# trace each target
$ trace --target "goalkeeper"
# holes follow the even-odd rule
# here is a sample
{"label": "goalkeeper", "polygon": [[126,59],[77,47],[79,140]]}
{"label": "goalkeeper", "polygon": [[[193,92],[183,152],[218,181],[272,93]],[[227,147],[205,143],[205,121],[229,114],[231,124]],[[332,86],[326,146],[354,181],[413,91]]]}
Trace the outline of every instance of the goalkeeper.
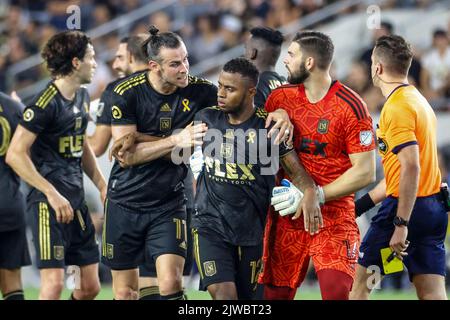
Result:
{"label": "goalkeeper", "polygon": [[[276,214],[269,214],[266,226],[263,261],[264,267],[260,280],[265,286],[265,299],[292,299],[305,276],[311,258],[313,261],[323,299],[348,299],[353,282],[358,255],[359,233],[355,220],[353,193],[375,180],[375,158],[372,120],[362,99],[350,89],[338,82],[332,80],[329,72],[334,50],[332,41],[327,35],[314,31],[305,31],[297,34],[288,49],[288,54],[284,60],[288,73],[289,85],[282,86],[272,91],[264,108],[269,112],[280,108],[287,111],[294,125],[294,145],[302,164],[318,185],[323,186],[322,201],[326,203],[320,208],[323,219],[323,226],[318,234],[311,235],[311,230],[305,230],[304,222]],[[275,198],[276,210],[285,206]]]}

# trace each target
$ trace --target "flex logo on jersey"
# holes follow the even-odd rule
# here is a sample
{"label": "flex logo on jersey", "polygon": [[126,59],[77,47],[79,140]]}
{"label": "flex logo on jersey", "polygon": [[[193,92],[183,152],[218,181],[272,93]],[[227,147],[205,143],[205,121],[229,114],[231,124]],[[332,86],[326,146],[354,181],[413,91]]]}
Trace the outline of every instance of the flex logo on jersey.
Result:
{"label": "flex logo on jersey", "polygon": [[328,143],[324,142],[323,143],[316,140],[312,140],[307,138],[302,138],[300,146],[300,152],[301,152],[314,155],[320,155],[324,157],[326,157],[325,149]]}
{"label": "flex logo on jersey", "polygon": [[191,109],[189,105],[190,101],[188,99],[184,99],[182,100],[183,112],[189,112]]}
{"label": "flex logo on jersey", "polygon": [[248,181],[252,181],[256,179],[252,172],[253,165],[251,164],[222,163],[219,159],[215,159],[205,156],[205,162],[206,170],[211,176],[211,178],[214,178],[219,181],[233,183],[237,181],[242,182]]}
{"label": "flex logo on jersey", "polygon": [[326,119],[320,119],[318,123],[317,132],[321,134],[325,134],[328,133],[329,123],[330,121]]}
{"label": "flex logo on jersey", "polygon": [[78,158],[82,156],[83,145],[84,139],[84,135],[78,135],[74,136],[70,136],[60,137],[59,140],[59,153],[63,155],[65,156],[63,157],[73,157]]}
{"label": "flex logo on jersey", "polygon": [[24,121],[28,122],[32,120],[34,117],[34,111],[32,109],[28,109],[24,112],[23,117]]}
{"label": "flex logo on jersey", "polygon": [[121,119],[122,117],[122,113],[120,109],[120,108],[114,105],[111,110],[112,117],[115,119]]}

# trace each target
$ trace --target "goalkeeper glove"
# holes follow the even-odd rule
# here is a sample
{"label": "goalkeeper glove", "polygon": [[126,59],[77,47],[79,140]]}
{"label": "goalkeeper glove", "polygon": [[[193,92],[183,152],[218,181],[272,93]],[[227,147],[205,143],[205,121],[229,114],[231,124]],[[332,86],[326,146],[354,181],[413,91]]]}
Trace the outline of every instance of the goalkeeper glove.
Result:
{"label": "goalkeeper glove", "polygon": [[288,180],[284,178],[281,182],[281,186],[275,187],[272,192],[271,205],[273,205],[275,210],[278,211],[281,216],[292,214],[296,212],[300,202],[303,197],[303,193]]}
{"label": "goalkeeper glove", "polygon": [[204,163],[204,159],[201,146],[196,146],[193,153],[190,158],[190,167],[196,181],[202,169]]}

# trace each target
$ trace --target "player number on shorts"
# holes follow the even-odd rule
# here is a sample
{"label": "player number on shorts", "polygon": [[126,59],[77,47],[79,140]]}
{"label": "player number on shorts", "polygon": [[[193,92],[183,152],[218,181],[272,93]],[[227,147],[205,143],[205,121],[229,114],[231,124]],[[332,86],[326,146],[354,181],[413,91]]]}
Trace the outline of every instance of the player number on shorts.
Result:
{"label": "player number on shorts", "polygon": [[11,137],[11,128],[9,123],[5,117],[0,116],[0,125],[2,133],[2,138],[0,142],[0,156],[4,156],[5,155],[9,145]]}

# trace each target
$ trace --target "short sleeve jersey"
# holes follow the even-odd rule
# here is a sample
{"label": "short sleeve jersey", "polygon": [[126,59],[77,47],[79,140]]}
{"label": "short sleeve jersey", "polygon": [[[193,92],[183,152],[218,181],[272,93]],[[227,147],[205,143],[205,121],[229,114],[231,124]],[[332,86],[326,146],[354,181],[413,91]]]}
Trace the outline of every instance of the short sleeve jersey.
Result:
{"label": "short sleeve jersey", "polygon": [[192,226],[204,232],[212,232],[226,242],[236,245],[250,246],[261,244],[267,211],[270,204],[270,198],[272,190],[275,185],[275,176],[278,170],[279,158],[294,150],[284,144],[276,145],[266,136],[269,129],[265,129],[265,121],[267,114],[264,110],[257,108],[252,116],[244,122],[238,125],[229,124],[227,115],[217,107],[205,109],[199,113],[197,120],[205,123],[209,128],[203,144],[203,152],[205,164],[197,182],[197,192],[195,202],[196,209]]}
{"label": "short sleeve jersey", "polygon": [[[83,147],[88,120],[90,99],[87,90],[82,87],[77,90],[73,100],[68,100],[63,97],[52,81],[31,102],[24,112],[20,125],[38,135],[31,149],[31,158],[39,173],[53,185],[71,204],[73,208],[79,208],[84,200],[83,176],[81,162],[83,151]],[[46,199],[45,195],[33,187],[28,197],[28,201],[42,201]]]}
{"label": "short sleeve jersey", "polygon": [[264,108],[265,103],[271,91],[284,84],[286,84],[286,78],[273,71],[265,71],[260,74],[257,86],[257,91],[254,100],[255,105],[260,108]]}
{"label": "short sleeve jersey", "polygon": [[[136,125],[138,132],[154,136],[164,137],[172,134],[173,130],[183,128],[193,121],[196,113],[200,110],[217,104],[217,89],[210,81],[190,76],[188,85],[184,88],[178,88],[174,93],[167,95],[161,94],[153,89],[147,78],[147,70],[126,78],[119,82],[112,91],[111,125]],[[183,163],[179,165],[161,158],[150,162],[124,169],[117,162],[113,165],[108,188],[108,199],[127,209],[137,212],[143,212],[161,207],[169,210],[168,206],[184,200],[183,187],[183,180],[186,176],[187,168]]]}
{"label": "short sleeve jersey", "polygon": [[[286,85],[274,90],[269,97],[265,107],[267,111],[271,112],[279,108],[286,110],[294,126],[294,146],[304,167],[318,185],[326,185],[334,181],[352,166],[349,156],[350,154],[370,151],[375,149],[372,121],[364,101],[353,91],[338,81],[334,81],[324,98],[316,103],[312,103],[307,100],[304,85]],[[325,203],[326,209],[336,209],[350,212],[354,211],[354,199],[353,194]]]}
{"label": "short sleeve jersey", "polygon": [[0,178],[0,232],[12,230],[16,229],[24,224],[24,200],[20,188],[20,179],[16,174],[5,162],[6,153],[8,149],[12,137],[20,120],[24,106],[22,104],[15,101],[5,94],[0,92]]}
{"label": "short sleeve jersey", "polygon": [[395,197],[399,196],[400,164],[397,155],[404,147],[415,144],[419,145],[420,176],[417,196],[422,197],[431,195],[439,192],[441,179],[438,163],[436,137],[437,119],[431,106],[415,87],[410,85],[399,86],[393,93],[391,93],[384,105],[380,116],[380,120],[377,132],[379,152],[381,156],[386,180],[387,190],[386,196],[391,195]]}

